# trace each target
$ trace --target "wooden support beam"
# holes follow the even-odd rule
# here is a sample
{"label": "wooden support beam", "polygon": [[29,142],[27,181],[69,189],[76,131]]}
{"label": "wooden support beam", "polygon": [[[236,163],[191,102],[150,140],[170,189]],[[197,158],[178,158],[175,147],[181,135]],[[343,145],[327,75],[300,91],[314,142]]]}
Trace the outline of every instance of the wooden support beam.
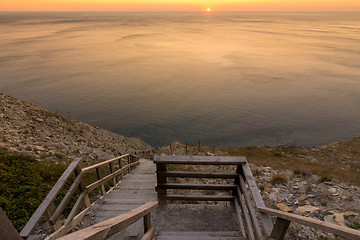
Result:
{"label": "wooden support beam", "polygon": [[148,214],[143,217],[144,227],[144,233],[146,233],[151,227],[151,217],[150,213]]}
{"label": "wooden support beam", "polygon": [[[109,163],[110,173],[113,173],[114,169],[113,168],[113,164],[111,163]],[[112,177],[113,182],[113,186],[115,186],[117,182],[116,179],[116,175],[113,179]]]}
{"label": "wooden support beam", "polygon": [[243,221],[242,217],[243,215],[240,208],[239,204],[239,200],[237,199],[235,199],[235,208],[237,216],[237,219],[241,235],[244,238],[246,238],[246,235]]}
{"label": "wooden support beam", "polygon": [[[160,203],[164,203],[164,198],[162,197],[166,196],[167,192],[167,190],[166,189],[156,188],[156,190],[158,194],[158,198]],[[157,185],[166,184],[167,182],[167,177],[162,176],[158,174],[157,175]],[[166,164],[156,164],[156,171],[159,172],[166,172],[167,168]]]}
{"label": "wooden support beam", "polygon": [[83,173],[81,172],[77,177],[64,197],[58,206],[55,211],[52,215],[49,220],[51,224],[55,224],[58,220],[65,208],[73,196],[77,189],[80,183],[83,179]]}
{"label": "wooden support beam", "polygon": [[270,237],[274,239],[275,240],[283,240],[287,231],[288,228],[291,222],[289,221],[278,217],[276,220],[275,224]]}
{"label": "wooden support beam", "polygon": [[[96,167],[96,171],[98,180],[101,180],[101,174],[99,166],[97,169]],[[100,186],[102,196],[103,194],[104,196],[106,192],[104,184],[101,184]]]}
{"label": "wooden support beam", "polygon": [[251,240],[255,240],[255,238],[253,230],[251,223],[251,221],[248,210],[247,209],[245,202],[241,193],[239,187],[237,188],[238,194],[238,196],[237,196],[241,207],[245,222],[247,233],[248,239]]}
{"label": "wooden support beam", "polygon": [[255,234],[257,239],[263,239],[263,238],[260,226],[258,220],[257,220],[255,211],[252,205],[252,203],[248,192],[242,175],[239,175],[239,178],[240,188],[245,200],[253,225],[255,230]]}
{"label": "wooden support beam", "polygon": [[1,207],[0,209],[0,239],[9,240],[22,240],[19,233],[17,231],[2,209]]}

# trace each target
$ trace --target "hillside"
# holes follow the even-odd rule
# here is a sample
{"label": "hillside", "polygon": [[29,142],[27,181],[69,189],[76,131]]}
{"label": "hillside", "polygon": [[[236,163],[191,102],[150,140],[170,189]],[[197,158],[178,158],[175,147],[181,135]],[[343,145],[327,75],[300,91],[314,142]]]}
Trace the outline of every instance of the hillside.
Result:
{"label": "hillside", "polygon": [[0,93],[0,147],[5,148],[13,152],[32,156],[40,160],[45,160],[61,161],[67,159],[71,160],[77,157],[83,157],[84,164],[111,158],[127,153],[138,153],[142,151],[150,151],[152,147],[140,139],[135,137],[128,138],[69,118],[7,95]]}

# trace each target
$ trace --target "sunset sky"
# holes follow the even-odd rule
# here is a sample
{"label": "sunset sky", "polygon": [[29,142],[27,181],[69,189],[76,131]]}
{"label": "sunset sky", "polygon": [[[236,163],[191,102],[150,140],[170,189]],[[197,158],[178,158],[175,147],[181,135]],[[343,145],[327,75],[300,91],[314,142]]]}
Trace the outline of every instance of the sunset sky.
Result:
{"label": "sunset sky", "polygon": [[205,11],[208,7],[213,11],[360,11],[360,0],[191,0],[103,0],[1,0],[0,7],[0,11]]}

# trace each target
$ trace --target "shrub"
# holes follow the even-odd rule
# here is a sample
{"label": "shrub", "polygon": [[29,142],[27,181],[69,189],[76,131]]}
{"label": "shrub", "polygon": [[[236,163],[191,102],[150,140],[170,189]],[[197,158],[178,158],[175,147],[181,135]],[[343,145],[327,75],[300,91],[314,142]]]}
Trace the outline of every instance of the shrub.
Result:
{"label": "shrub", "polygon": [[329,177],[325,176],[321,176],[318,181],[320,183],[327,182],[331,182],[332,179]]}
{"label": "shrub", "polygon": [[0,149],[0,206],[17,229],[20,230],[29,219],[66,168],[65,164],[59,164],[40,162],[35,159],[35,158],[19,154],[12,154]]}
{"label": "shrub", "polygon": [[287,180],[285,176],[281,174],[275,174],[270,181],[271,183],[275,185],[276,184],[284,183],[288,181]]}

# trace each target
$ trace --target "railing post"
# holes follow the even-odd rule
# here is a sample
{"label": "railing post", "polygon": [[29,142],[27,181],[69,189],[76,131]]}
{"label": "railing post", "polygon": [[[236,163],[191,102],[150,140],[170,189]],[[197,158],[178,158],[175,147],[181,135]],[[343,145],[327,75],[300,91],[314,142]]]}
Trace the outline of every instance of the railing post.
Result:
{"label": "railing post", "polygon": [[276,220],[275,224],[271,233],[271,235],[270,237],[276,240],[283,240],[287,231],[288,228],[290,224],[290,221],[277,217]]}
{"label": "railing post", "polygon": [[146,233],[151,227],[151,216],[149,212],[148,214],[143,217],[144,225],[144,233]]}
{"label": "railing post", "polygon": [[[161,177],[159,173],[160,172],[166,172],[167,168],[167,166],[166,164],[162,164],[158,163],[156,164],[157,178],[157,182],[158,184],[162,184],[167,183],[167,177]],[[164,203],[167,201],[162,197],[166,196],[168,190],[164,189],[157,188],[158,198],[159,199],[159,203]]]}
{"label": "railing post", "polygon": [[[131,155],[128,155],[127,160],[128,160],[128,164],[132,163],[131,162]],[[130,173],[131,169],[130,165],[127,171],[127,173]]]}
{"label": "railing post", "polygon": [[[109,163],[110,171],[110,173],[113,173],[113,164],[111,163]],[[117,182],[116,179],[116,177],[115,177],[111,180],[113,180],[113,185],[115,186]]]}
{"label": "railing post", "polygon": [[[81,193],[83,192],[86,191],[86,187],[85,184],[83,176],[79,185],[80,194]],[[90,206],[90,199],[88,194],[86,193],[84,197],[85,206],[88,207]],[[77,176],[81,173],[82,169],[80,165],[78,165],[75,170],[75,175]]]}
{"label": "railing post", "polygon": [[[99,181],[101,178],[100,169],[98,168],[96,168],[96,171],[98,179]],[[101,191],[102,195],[105,195],[106,191],[105,190],[104,184],[101,184]]]}
{"label": "railing post", "polygon": [[5,239],[18,240],[22,240],[22,239],[17,231],[11,222],[1,208],[0,209],[0,239]]}

